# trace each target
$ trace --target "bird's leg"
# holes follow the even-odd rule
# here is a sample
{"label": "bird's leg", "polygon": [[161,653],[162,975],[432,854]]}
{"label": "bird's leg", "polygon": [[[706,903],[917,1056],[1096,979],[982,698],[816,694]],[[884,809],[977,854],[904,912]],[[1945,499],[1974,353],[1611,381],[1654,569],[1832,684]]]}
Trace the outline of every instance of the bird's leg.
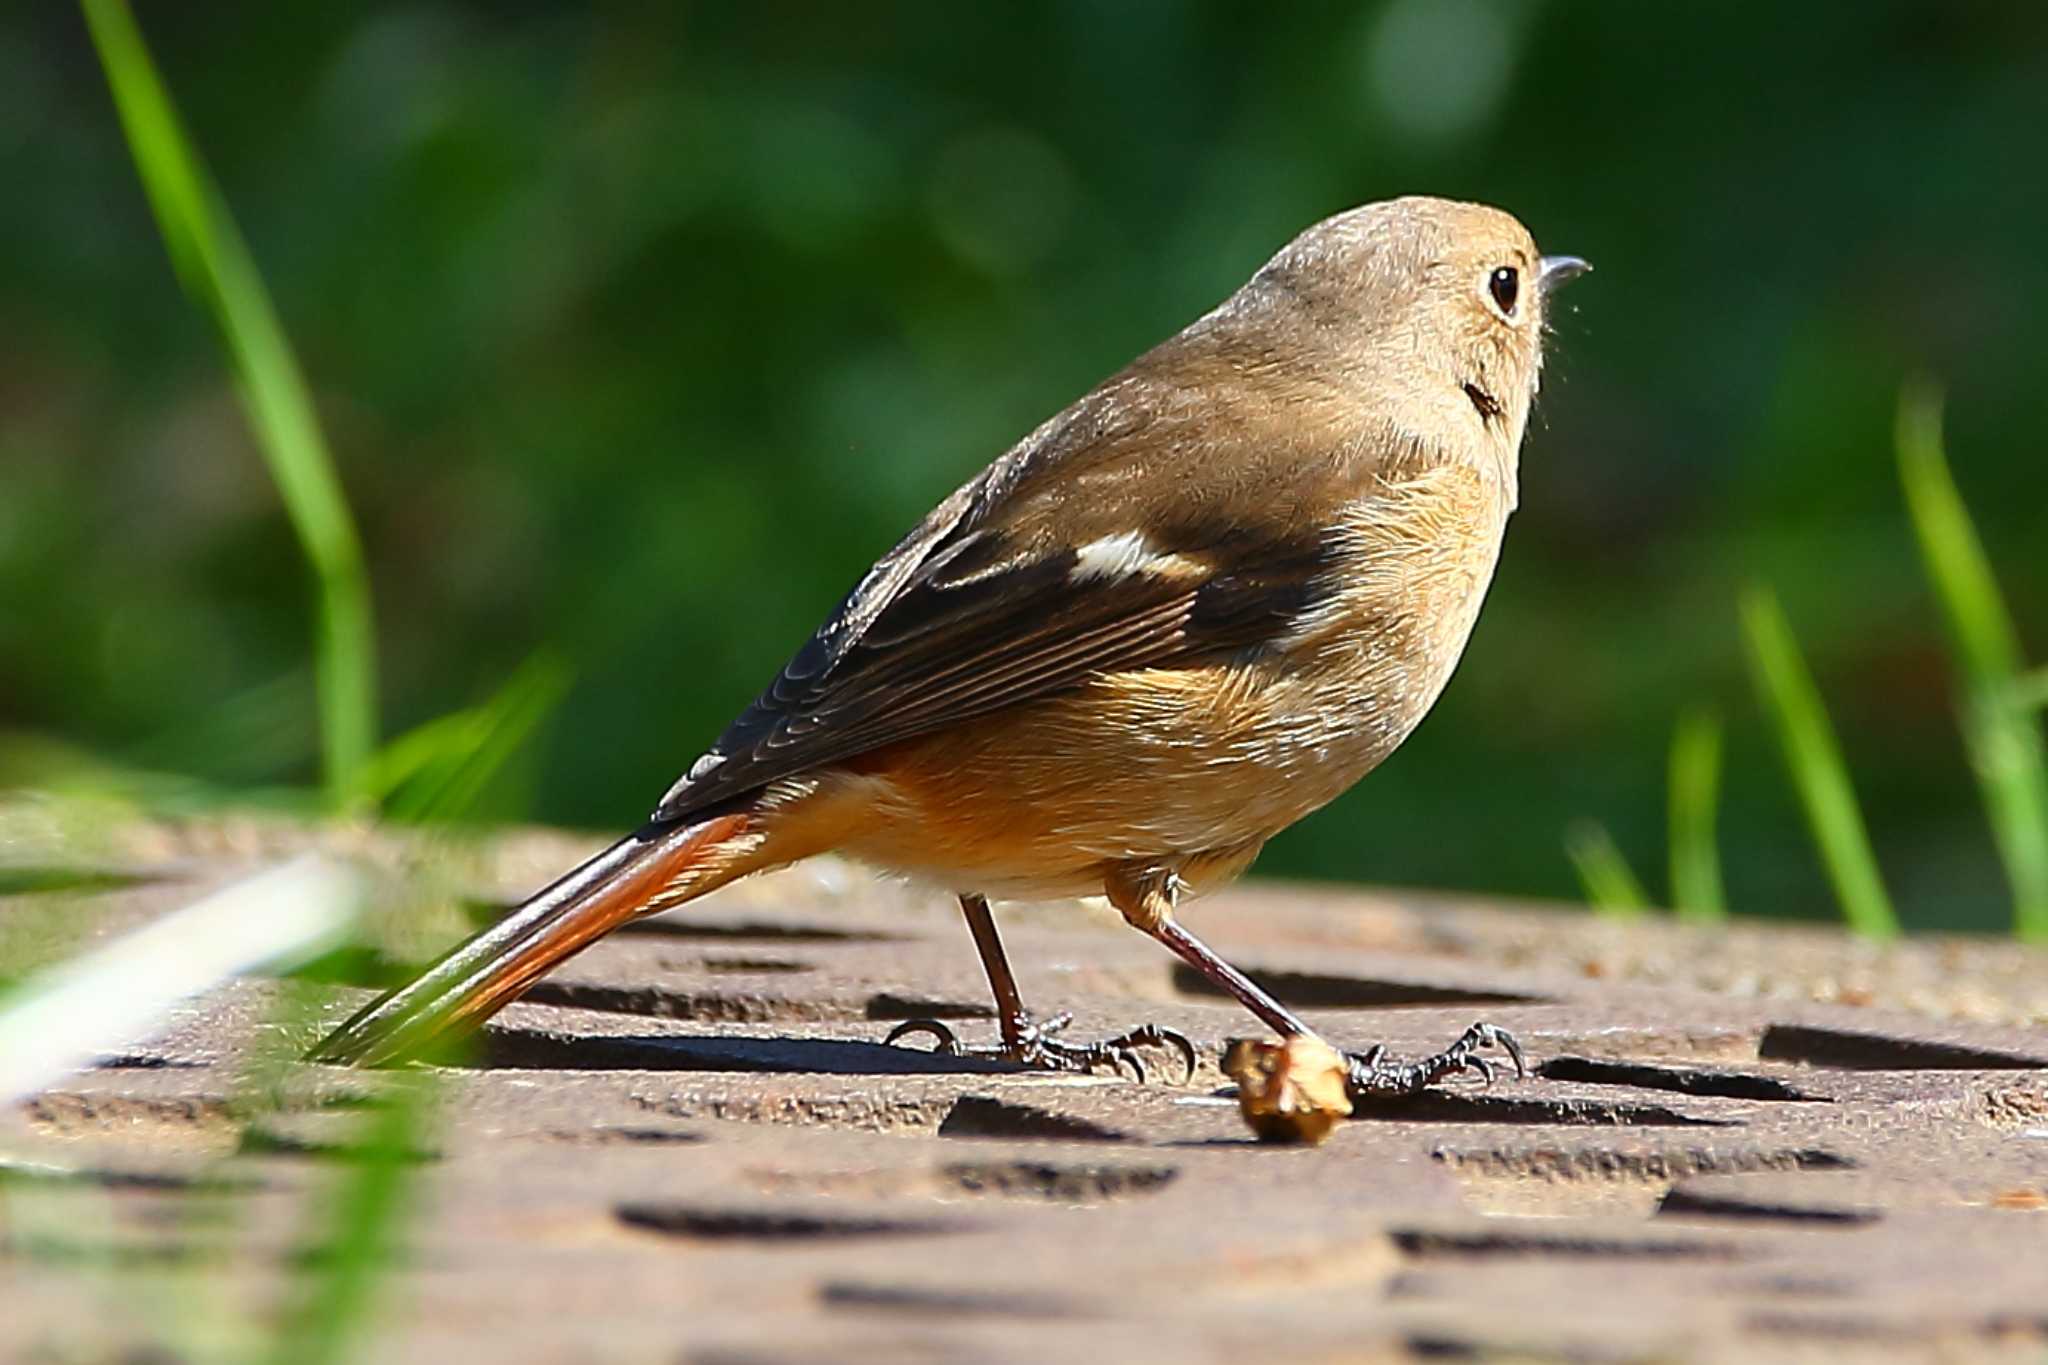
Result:
{"label": "bird's leg", "polygon": [[[1319,1035],[1282,1003],[1187,930],[1174,916],[1179,884],[1171,870],[1150,868],[1138,872],[1112,874],[1105,886],[1110,900],[1133,926],[1158,940],[1212,983],[1233,997],[1284,1038]],[[1443,1051],[1424,1059],[1404,1061],[1388,1058],[1382,1045],[1361,1053],[1344,1053],[1348,1066],[1347,1086],[1354,1100],[1413,1095],[1453,1075],[1470,1072],[1491,1083],[1495,1066],[1482,1052],[1493,1046],[1505,1053],[1519,1078],[1527,1075],[1523,1051],[1513,1036],[1491,1024],[1476,1023]]]}
{"label": "bird's leg", "polygon": [[1007,1051],[1021,1050],[1030,1025],[1014,975],[998,932],[988,900],[978,893],[959,897],[962,911],[986,974],[996,1006],[1002,1046]]}
{"label": "bird's leg", "polygon": [[1064,1013],[1039,1023],[1025,1009],[987,899],[979,894],[962,894],[960,904],[990,984],[997,1011],[1001,1042],[994,1047],[976,1048],[964,1045],[949,1026],[935,1019],[908,1020],[891,1031],[885,1041],[892,1043],[910,1034],[925,1033],[936,1039],[936,1051],[946,1055],[995,1057],[1036,1069],[1087,1072],[1104,1063],[1114,1068],[1128,1066],[1137,1080],[1146,1080],[1146,1070],[1135,1049],[1143,1047],[1172,1047],[1181,1054],[1185,1067],[1184,1083],[1193,1076],[1198,1061],[1193,1043],[1180,1032],[1147,1023],[1110,1039],[1088,1044],[1067,1043],[1056,1037],[1072,1020]]}

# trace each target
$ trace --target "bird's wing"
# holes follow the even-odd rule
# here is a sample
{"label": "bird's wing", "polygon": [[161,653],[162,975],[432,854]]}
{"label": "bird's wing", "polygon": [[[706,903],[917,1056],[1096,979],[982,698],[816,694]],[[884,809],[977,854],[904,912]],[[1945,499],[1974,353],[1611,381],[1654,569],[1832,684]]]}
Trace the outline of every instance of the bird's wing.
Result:
{"label": "bird's wing", "polygon": [[[874,567],[766,690],[666,794],[653,819],[676,820],[771,782],[1127,670],[1205,662],[1266,645],[1283,634],[1332,589],[1327,577],[1340,548],[1334,533],[1285,487],[1203,487],[1199,467],[1235,468],[1212,449],[1201,459],[1179,460],[1161,449],[1157,405],[1128,385],[1083,399],[960,489]],[[1131,484],[1148,478],[1172,481],[1161,496],[1131,496]],[[1275,514],[1247,517],[1248,502]]]}

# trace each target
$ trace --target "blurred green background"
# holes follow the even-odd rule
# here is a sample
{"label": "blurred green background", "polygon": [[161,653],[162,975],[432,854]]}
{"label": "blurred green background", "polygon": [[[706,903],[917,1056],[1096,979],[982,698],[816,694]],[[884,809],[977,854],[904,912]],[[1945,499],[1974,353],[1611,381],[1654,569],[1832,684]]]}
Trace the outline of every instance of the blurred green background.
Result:
{"label": "blurred green background", "polygon": [[[2027,641],[2048,640],[2048,508],[2039,422],[2048,358],[2048,6],[1854,2],[1777,7],[1399,0],[1379,5],[660,6],[140,4],[138,14],[173,96],[244,232],[310,377],[370,560],[388,735],[486,697],[541,647],[560,651],[575,683],[485,810],[600,828],[629,824],[768,678],[867,565],[934,502],[1043,417],[1219,299],[1307,222],[1362,201],[1419,191],[1492,201],[1598,269],[1565,296],[1503,568],[1462,669],[1431,720],[1374,778],[1270,846],[1263,872],[1570,897],[1563,833],[1580,816],[1604,821],[1638,869],[1662,867],[1666,742],[1683,707],[1718,705],[1730,722],[1720,837],[1736,911],[1828,917],[1834,909],[1767,726],[1750,699],[1735,604],[1752,577],[1775,583],[1832,707],[1884,870],[1911,926],[2003,929],[2009,900],[1957,731],[1939,622],[1900,499],[1890,428],[1901,379],[1925,371],[1948,385],[1948,453]],[[207,320],[178,289],[77,12],[44,4],[0,17],[0,783],[48,784],[85,759],[194,778],[231,796],[317,783],[309,579]]]}

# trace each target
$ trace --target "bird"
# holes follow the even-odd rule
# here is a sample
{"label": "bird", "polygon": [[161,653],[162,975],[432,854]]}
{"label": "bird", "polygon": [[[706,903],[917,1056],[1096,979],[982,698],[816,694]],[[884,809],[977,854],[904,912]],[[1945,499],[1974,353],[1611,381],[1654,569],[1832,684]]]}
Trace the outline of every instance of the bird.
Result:
{"label": "bird", "polygon": [[[1276,834],[1349,789],[1404,742],[1443,691],[1474,627],[1518,499],[1521,444],[1541,379],[1547,312],[1557,286],[1590,268],[1578,257],[1542,254],[1517,218],[1489,206],[1412,195],[1337,212],[1296,235],[1224,301],[1045,421],[957,489],[868,571],[766,688],[678,778],[639,826],[333,1029],[308,1055],[321,1063],[389,1065],[474,1028],[562,961],[631,919],[676,907],[745,876],[832,851],[955,894],[995,996],[997,1040],[971,1047],[937,1020],[909,1020],[885,1041],[930,1033],[937,1051],[1062,1072],[1128,1065],[1143,1080],[1142,1048],[1176,1049],[1192,1079],[1197,1051],[1186,1035],[1148,1023],[1096,1043],[1066,1040],[1067,1015],[1040,1018],[1025,1008],[990,903],[1098,896],[1285,1038],[1316,1037],[1310,1026],[1181,923],[1181,903],[1234,880]],[[1408,1095],[1464,1072],[1493,1080],[1492,1052],[1524,1066],[1513,1035],[1478,1022],[1436,1055],[1402,1062],[1379,1048],[1343,1053],[1355,1095]]]}

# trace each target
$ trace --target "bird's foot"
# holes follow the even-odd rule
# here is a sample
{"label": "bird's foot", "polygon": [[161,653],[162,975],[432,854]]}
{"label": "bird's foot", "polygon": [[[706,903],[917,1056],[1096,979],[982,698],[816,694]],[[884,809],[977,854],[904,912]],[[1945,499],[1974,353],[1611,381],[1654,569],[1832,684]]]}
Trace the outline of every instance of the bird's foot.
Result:
{"label": "bird's foot", "polygon": [[1482,1053],[1489,1048],[1498,1048],[1512,1065],[1518,1079],[1528,1076],[1522,1047],[1512,1035],[1492,1024],[1476,1023],[1447,1048],[1431,1057],[1412,1061],[1401,1061],[1387,1057],[1384,1046],[1375,1046],[1367,1052],[1347,1054],[1348,1069],[1347,1088],[1354,1100],[1412,1096],[1450,1077],[1467,1073],[1478,1076],[1482,1084],[1490,1085],[1496,1076],[1496,1062]]}
{"label": "bird's foot", "polygon": [[1114,1037],[1090,1043],[1069,1043],[1056,1037],[1071,1023],[1072,1015],[1063,1013],[1040,1023],[1026,1016],[1013,1020],[1004,1032],[1015,1040],[980,1047],[965,1045],[951,1027],[935,1019],[916,1019],[897,1025],[884,1040],[889,1045],[911,1035],[925,1034],[935,1038],[934,1052],[940,1055],[1004,1060],[1031,1069],[1061,1072],[1088,1073],[1105,1064],[1117,1071],[1127,1067],[1136,1080],[1143,1082],[1149,1077],[1138,1048],[1170,1048],[1179,1053],[1185,1067],[1181,1085],[1191,1080],[1199,1064],[1194,1043],[1178,1031],[1151,1024],[1142,1025]]}

